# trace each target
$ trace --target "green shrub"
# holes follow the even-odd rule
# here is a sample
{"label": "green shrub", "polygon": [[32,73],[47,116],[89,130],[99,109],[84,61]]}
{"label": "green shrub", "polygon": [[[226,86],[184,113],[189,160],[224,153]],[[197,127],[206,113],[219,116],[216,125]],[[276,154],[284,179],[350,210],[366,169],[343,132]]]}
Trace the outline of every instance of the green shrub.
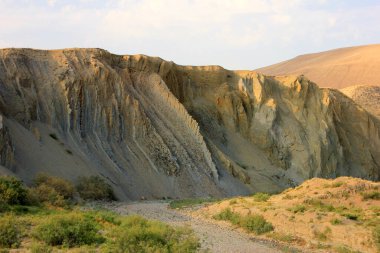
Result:
{"label": "green shrub", "polygon": [[194,236],[191,230],[187,228],[173,228],[163,223],[156,221],[150,221],[138,216],[129,216],[123,221],[122,225],[114,230],[115,238],[111,243],[109,251],[112,252],[185,252],[197,252],[200,246],[198,238]]}
{"label": "green shrub", "polygon": [[260,202],[266,202],[270,197],[270,195],[266,193],[262,193],[261,192],[254,194],[253,197],[255,201]]}
{"label": "green shrub", "polygon": [[260,234],[266,233],[271,231],[274,229],[272,224],[266,221],[264,217],[260,215],[252,214],[250,214],[246,216],[242,216],[239,214],[234,212],[229,208],[227,208],[223,210],[218,214],[213,216],[213,219],[230,221],[232,224],[237,225],[246,229],[247,231],[252,232],[259,235]]}
{"label": "green shrub", "polygon": [[14,177],[4,176],[0,176],[0,202],[4,204],[25,204],[26,202],[27,192],[24,186],[23,185],[22,181]]}
{"label": "green shrub", "polygon": [[274,229],[272,224],[266,221],[264,217],[260,215],[248,215],[244,217],[243,217],[240,222],[240,226],[251,232],[253,232],[258,235],[266,233],[272,231]]}
{"label": "green shrub", "polygon": [[80,177],[78,181],[77,190],[82,199],[89,200],[116,200],[114,193],[111,186],[104,181],[105,180],[98,176],[92,176],[88,177]]}
{"label": "green shrub", "polygon": [[71,182],[68,181],[64,179],[52,176],[43,173],[39,173],[36,177],[34,181],[36,187],[42,186],[46,186],[51,188],[61,196],[65,199],[72,199],[74,195],[74,187]]}
{"label": "green shrub", "polygon": [[230,221],[232,224],[237,225],[239,224],[241,218],[240,215],[234,212],[229,208],[226,208],[219,213],[213,216],[213,218],[217,220],[221,220]]}
{"label": "green shrub", "polygon": [[88,245],[102,242],[104,239],[98,233],[99,230],[98,225],[95,220],[84,216],[80,214],[67,214],[69,215],[52,216],[42,223],[35,228],[34,237],[40,240],[51,246],[62,245],[70,247],[84,245]]}
{"label": "green shrub", "polygon": [[364,200],[370,200],[368,199],[376,200],[380,200],[380,192],[378,191],[370,191],[372,192],[368,192],[362,193],[363,199]]}
{"label": "green shrub", "polygon": [[15,217],[13,216],[2,216],[4,217],[0,217],[0,248],[2,247],[9,248],[16,247],[20,244],[21,238],[21,232],[20,225],[15,221]]}

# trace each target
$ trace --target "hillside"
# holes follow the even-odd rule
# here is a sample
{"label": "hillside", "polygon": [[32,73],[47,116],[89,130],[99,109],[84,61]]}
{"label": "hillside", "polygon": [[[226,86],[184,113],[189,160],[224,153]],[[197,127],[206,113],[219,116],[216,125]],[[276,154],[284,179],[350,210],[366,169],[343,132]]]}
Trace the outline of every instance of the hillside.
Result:
{"label": "hillside", "polygon": [[38,170],[75,181],[81,175],[99,175],[112,185],[119,199],[154,199],[205,196],[228,196],[260,191],[276,192],[301,183],[313,177],[333,178],[345,175],[374,180],[380,180],[380,122],[337,90],[322,89],[303,76],[270,77],[250,71],[230,71],[218,66],[207,66],[203,67],[183,66],[157,58],[140,55],[114,55],[102,49],[69,49],[48,51],[25,49],[2,49],[0,53],[0,164],[29,183]]}
{"label": "hillside", "polygon": [[286,75],[291,74],[304,75],[308,78],[322,87],[326,87],[339,89],[355,85],[380,85],[380,76],[378,72],[380,68],[380,44],[371,45],[345,48],[338,49],[317,53],[302,55],[289,60],[255,70],[261,73],[269,75]]}
{"label": "hillside", "polygon": [[[207,206],[199,210],[192,212],[194,217],[201,217],[214,220],[234,217],[234,213],[244,216],[257,215],[262,215],[266,221],[271,223],[274,230],[260,235],[260,237],[277,241],[304,250],[319,252],[377,252],[380,248],[380,221],[379,216],[380,208],[380,183],[376,183],[354,178],[343,177],[333,180],[315,178],[307,181],[295,188],[290,188],[279,194],[271,196],[260,194],[248,197],[241,197],[222,201]],[[226,216],[227,210],[230,214]]]}

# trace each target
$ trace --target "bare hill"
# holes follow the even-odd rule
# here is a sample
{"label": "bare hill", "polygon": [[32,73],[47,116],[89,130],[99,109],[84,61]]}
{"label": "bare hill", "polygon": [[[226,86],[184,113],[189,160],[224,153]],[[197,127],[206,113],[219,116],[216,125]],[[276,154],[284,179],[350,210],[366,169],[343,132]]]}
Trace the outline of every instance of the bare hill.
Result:
{"label": "bare hill", "polygon": [[317,53],[302,55],[286,61],[255,70],[268,75],[286,75],[291,74],[304,75],[317,84],[322,87],[327,87],[339,89],[355,85],[380,85],[380,76],[379,72],[380,66],[380,44],[371,45],[345,48],[338,49]]}
{"label": "bare hill", "polygon": [[70,49],[49,51],[25,49],[5,49],[0,51],[0,164],[29,183],[37,171],[43,171],[75,181],[81,175],[99,175],[106,179],[114,188],[119,199],[160,198],[179,198],[201,196],[225,196],[260,191],[277,191],[299,184],[312,177],[334,178],[338,176],[347,175],[373,180],[380,180],[380,122],[343,94],[335,90],[321,89],[314,83],[302,76],[270,77],[250,71],[230,71],[218,66],[207,66],[203,67],[183,66],[157,58],[140,55],[114,55],[102,49]]}

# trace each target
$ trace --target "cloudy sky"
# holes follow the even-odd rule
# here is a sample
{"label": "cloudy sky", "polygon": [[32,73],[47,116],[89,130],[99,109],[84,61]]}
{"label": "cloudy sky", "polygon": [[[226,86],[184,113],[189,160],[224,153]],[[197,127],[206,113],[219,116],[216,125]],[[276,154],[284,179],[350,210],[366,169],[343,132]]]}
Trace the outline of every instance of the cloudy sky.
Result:
{"label": "cloudy sky", "polygon": [[0,0],[0,48],[11,47],[28,47],[46,49],[77,47],[99,47],[117,54],[135,54],[140,53],[155,56],[187,65],[207,65],[216,64],[231,69],[253,69],[281,61],[302,54],[349,46],[380,43],[380,1],[376,0],[223,0],[69,0]]}

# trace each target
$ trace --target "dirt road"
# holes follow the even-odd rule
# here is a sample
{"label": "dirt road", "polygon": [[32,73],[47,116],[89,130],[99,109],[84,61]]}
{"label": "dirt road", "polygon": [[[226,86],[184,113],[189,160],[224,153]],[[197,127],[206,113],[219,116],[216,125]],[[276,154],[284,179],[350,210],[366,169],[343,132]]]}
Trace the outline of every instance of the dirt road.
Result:
{"label": "dirt road", "polygon": [[227,226],[218,225],[206,220],[190,216],[183,212],[182,212],[168,208],[168,203],[164,202],[147,202],[125,203],[117,202],[106,207],[122,215],[133,214],[137,214],[147,218],[161,221],[176,226],[185,226],[189,224],[201,241],[201,250],[209,250],[210,252],[247,253],[276,253],[281,251],[275,248],[253,239],[253,238],[246,234]]}

